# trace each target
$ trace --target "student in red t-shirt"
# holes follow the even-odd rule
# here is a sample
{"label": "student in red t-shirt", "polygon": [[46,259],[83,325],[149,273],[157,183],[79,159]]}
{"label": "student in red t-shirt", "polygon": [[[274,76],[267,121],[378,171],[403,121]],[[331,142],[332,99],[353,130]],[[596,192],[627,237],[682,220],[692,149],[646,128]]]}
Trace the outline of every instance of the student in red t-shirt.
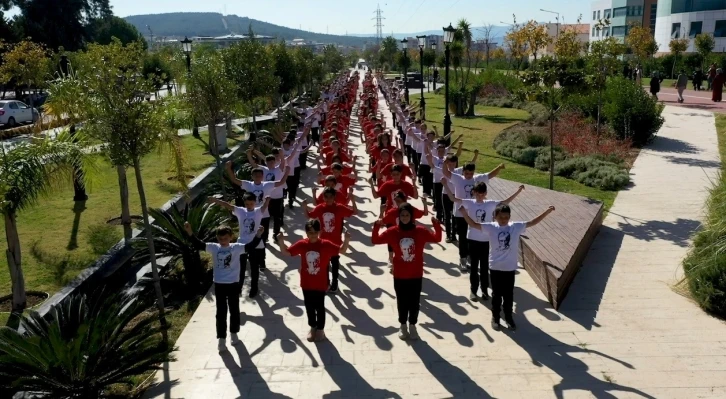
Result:
{"label": "student in red t-shirt", "polygon": [[[336,190],[335,198],[335,202],[344,205],[348,204],[352,197],[352,187],[350,187],[347,193]],[[325,204],[324,192],[321,192],[318,196],[317,190],[314,186],[312,189],[312,196],[315,200],[315,205]],[[325,188],[329,187],[335,189],[337,182],[336,177],[330,175],[325,178]]]}
{"label": "student in red t-shirt", "polygon": [[381,198],[381,202],[386,205],[386,209],[394,208],[396,206],[393,197],[394,193],[400,190],[409,197],[416,199],[418,198],[418,194],[414,185],[406,181],[402,181],[401,174],[402,169],[401,165],[393,165],[391,169],[391,179],[382,184],[380,188],[376,189],[372,180],[373,179],[369,179],[373,196],[375,198]]}
{"label": "student in red t-shirt", "polygon": [[[340,246],[343,229],[344,220],[358,213],[355,201],[352,208],[335,202],[336,190],[328,187],[323,192],[325,203],[318,205],[312,210],[308,209],[306,199],[303,203],[303,208],[308,218],[312,218],[319,219],[322,223],[322,232],[319,234],[321,239],[328,240]],[[331,264],[332,280],[330,287],[330,292],[335,293],[338,288],[338,279],[340,264],[340,256],[335,256],[330,259]]]}
{"label": "student in red t-shirt", "polygon": [[377,172],[378,178],[379,179],[384,182],[391,179],[391,168],[395,165],[400,165],[401,169],[401,179],[409,178],[415,187],[417,181],[417,177],[414,171],[407,165],[403,164],[404,158],[403,151],[397,148],[392,155],[393,162],[385,167],[381,169],[380,173]]}
{"label": "student in red t-shirt", "polygon": [[413,206],[404,202],[399,208],[398,224],[380,233],[380,229],[383,224],[380,220],[374,225],[372,235],[372,244],[389,244],[394,250],[393,265],[394,287],[396,293],[400,327],[399,338],[403,340],[410,339],[415,340],[419,338],[416,328],[420,304],[420,296],[424,271],[423,252],[427,243],[439,243],[442,238],[442,229],[439,221],[432,216],[433,232],[421,225],[417,225],[413,218],[414,214]]}
{"label": "student in red t-shirt", "polygon": [[[336,179],[336,190],[340,191],[344,193],[348,193],[350,187],[356,184],[356,175],[354,170],[352,175],[343,175],[343,168],[342,164],[334,163],[331,167],[332,174]],[[324,184],[325,180],[321,172],[319,176],[318,181],[319,184]]]}
{"label": "student in red t-shirt", "polygon": [[325,308],[324,301],[328,284],[328,276],[327,269],[331,258],[347,251],[350,239],[350,233],[345,232],[345,239],[341,245],[320,238],[321,226],[319,219],[308,220],[305,226],[307,237],[288,247],[284,241],[285,236],[282,232],[278,237],[278,242],[281,253],[286,256],[301,256],[300,274],[304,300],[310,330],[307,335],[307,341],[321,341],[325,339],[324,329],[325,325]]}
{"label": "student in red t-shirt", "polygon": [[371,157],[371,162],[369,167],[369,171],[371,175],[372,180],[378,184],[378,187],[383,184],[383,181],[378,181],[377,177],[381,170],[390,164],[392,164],[392,159],[388,149],[383,149],[380,153],[380,157],[377,162],[373,162],[373,160]]}

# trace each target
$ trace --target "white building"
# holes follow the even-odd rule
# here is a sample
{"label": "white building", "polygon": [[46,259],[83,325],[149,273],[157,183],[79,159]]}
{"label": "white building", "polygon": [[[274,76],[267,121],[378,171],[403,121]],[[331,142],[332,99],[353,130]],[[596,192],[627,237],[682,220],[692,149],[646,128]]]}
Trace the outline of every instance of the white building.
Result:
{"label": "white building", "polygon": [[726,0],[659,0],[657,7],[655,35],[655,39],[659,46],[659,53],[667,53],[669,49],[669,42],[674,38],[688,37],[690,41],[687,52],[694,52],[694,39],[697,34],[704,33],[712,34],[715,39],[715,51],[723,51],[726,47]]}
{"label": "white building", "polygon": [[[611,36],[617,38],[622,42],[627,34],[629,26],[633,23],[643,24],[645,9],[644,0],[597,0],[592,2],[592,17],[590,21],[590,41],[597,41]],[[602,29],[597,28],[598,21],[609,21],[610,25]]]}

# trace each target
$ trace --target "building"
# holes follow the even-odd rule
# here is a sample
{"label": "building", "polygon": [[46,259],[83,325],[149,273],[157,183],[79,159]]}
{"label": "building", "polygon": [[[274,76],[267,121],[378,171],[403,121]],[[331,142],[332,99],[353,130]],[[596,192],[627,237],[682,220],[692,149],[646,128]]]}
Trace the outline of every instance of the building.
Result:
{"label": "building", "polygon": [[687,52],[694,52],[694,39],[696,35],[703,33],[713,34],[715,41],[715,51],[722,51],[726,46],[726,0],[660,0],[657,5],[655,39],[659,46],[659,53],[668,53],[670,39],[688,37],[690,42]]}
{"label": "building", "polygon": [[[590,41],[601,40],[611,36],[623,41],[631,24],[640,24],[644,26],[649,26],[650,22],[644,22],[645,6],[645,0],[597,0],[592,2],[592,18],[590,22]],[[598,22],[606,20],[610,21],[610,25],[598,30]]]}
{"label": "building", "polygon": [[[234,43],[236,43],[240,41],[249,39],[249,36],[246,35],[231,34],[227,35],[215,37],[203,36],[198,36],[190,38],[195,44],[199,44],[206,43],[214,45],[218,47],[227,47]],[[255,35],[255,39],[260,41],[265,44],[275,41],[275,38],[270,36]]]}
{"label": "building", "polygon": [[555,48],[555,43],[560,33],[568,29],[574,29],[577,34],[577,41],[584,46],[589,42],[590,36],[590,24],[567,24],[547,23],[546,26],[548,34],[552,41],[546,48],[542,49],[538,52],[538,56],[554,56]]}

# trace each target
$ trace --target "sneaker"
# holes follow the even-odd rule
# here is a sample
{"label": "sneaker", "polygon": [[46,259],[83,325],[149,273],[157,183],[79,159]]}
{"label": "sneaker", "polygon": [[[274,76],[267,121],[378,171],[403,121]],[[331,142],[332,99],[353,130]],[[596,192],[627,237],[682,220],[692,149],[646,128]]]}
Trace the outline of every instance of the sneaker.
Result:
{"label": "sneaker", "polygon": [[290,201],[288,205],[289,209],[293,209],[293,203],[291,202]]}
{"label": "sneaker", "polygon": [[393,274],[393,265],[391,264],[390,263],[388,267],[389,269],[389,274]]}
{"label": "sneaker", "polygon": [[228,350],[226,345],[225,338],[219,338],[218,341],[218,352],[220,353],[227,352]]}
{"label": "sneaker", "polygon": [[412,340],[417,340],[420,338],[417,331],[416,325],[412,325],[414,324],[410,325],[409,326],[409,338]]}
{"label": "sneaker", "polygon": [[464,272],[468,270],[468,265],[466,259],[467,258],[461,258],[459,264],[459,266],[462,272]]}
{"label": "sneaker", "polygon": [[506,319],[505,321],[509,330],[511,331],[515,331],[516,329],[516,325],[512,318],[508,318],[510,319]]}
{"label": "sneaker", "polygon": [[313,342],[315,339],[316,334],[316,330],[313,328],[312,327],[308,333],[306,338],[308,342]]}
{"label": "sneaker", "polygon": [[231,333],[231,340],[230,340],[232,345],[236,345],[241,343],[242,342],[239,338],[237,333]]}
{"label": "sneaker", "polygon": [[409,334],[408,329],[406,324],[401,324],[400,329],[398,336],[401,340],[405,340],[409,338]]}
{"label": "sneaker", "polygon": [[249,292],[249,298],[255,298],[257,296],[258,292],[258,287],[252,287]]}
{"label": "sneaker", "polygon": [[452,243],[457,243],[459,242],[456,237],[452,237],[451,240]]}
{"label": "sneaker", "polygon": [[498,331],[501,329],[501,325],[499,321],[499,320],[492,319],[491,322],[491,326],[493,330]]}
{"label": "sneaker", "polygon": [[325,340],[326,340],[326,336],[323,330],[316,330],[315,337],[315,341],[317,342],[321,342]]}
{"label": "sneaker", "polygon": [[479,299],[478,295],[474,292],[470,292],[469,299],[473,301],[478,301]]}
{"label": "sneaker", "polygon": [[454,240],[450,237],[446,237],[445,241],[447,242],[445,243],[452,243],[453,241]]}
{"label": "sneaker", "polygon": [[337,282],[333,282],[330,286],[329,288],[329,292],[332,293],[336,293],[338,290],[338,284]]}

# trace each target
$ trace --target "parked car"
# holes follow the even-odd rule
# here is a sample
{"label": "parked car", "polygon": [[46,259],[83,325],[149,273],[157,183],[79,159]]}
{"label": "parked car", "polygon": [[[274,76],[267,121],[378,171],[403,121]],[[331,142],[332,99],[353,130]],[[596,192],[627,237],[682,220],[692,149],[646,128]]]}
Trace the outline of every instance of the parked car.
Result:
{"label": "parked car", "polygon": [[21,123],[34,123],[39,117],[39,113],[37,109],[31,108],[23,102],[14,100],[2,100],[0,103],[0,125],[11,128],[16,126]]}

